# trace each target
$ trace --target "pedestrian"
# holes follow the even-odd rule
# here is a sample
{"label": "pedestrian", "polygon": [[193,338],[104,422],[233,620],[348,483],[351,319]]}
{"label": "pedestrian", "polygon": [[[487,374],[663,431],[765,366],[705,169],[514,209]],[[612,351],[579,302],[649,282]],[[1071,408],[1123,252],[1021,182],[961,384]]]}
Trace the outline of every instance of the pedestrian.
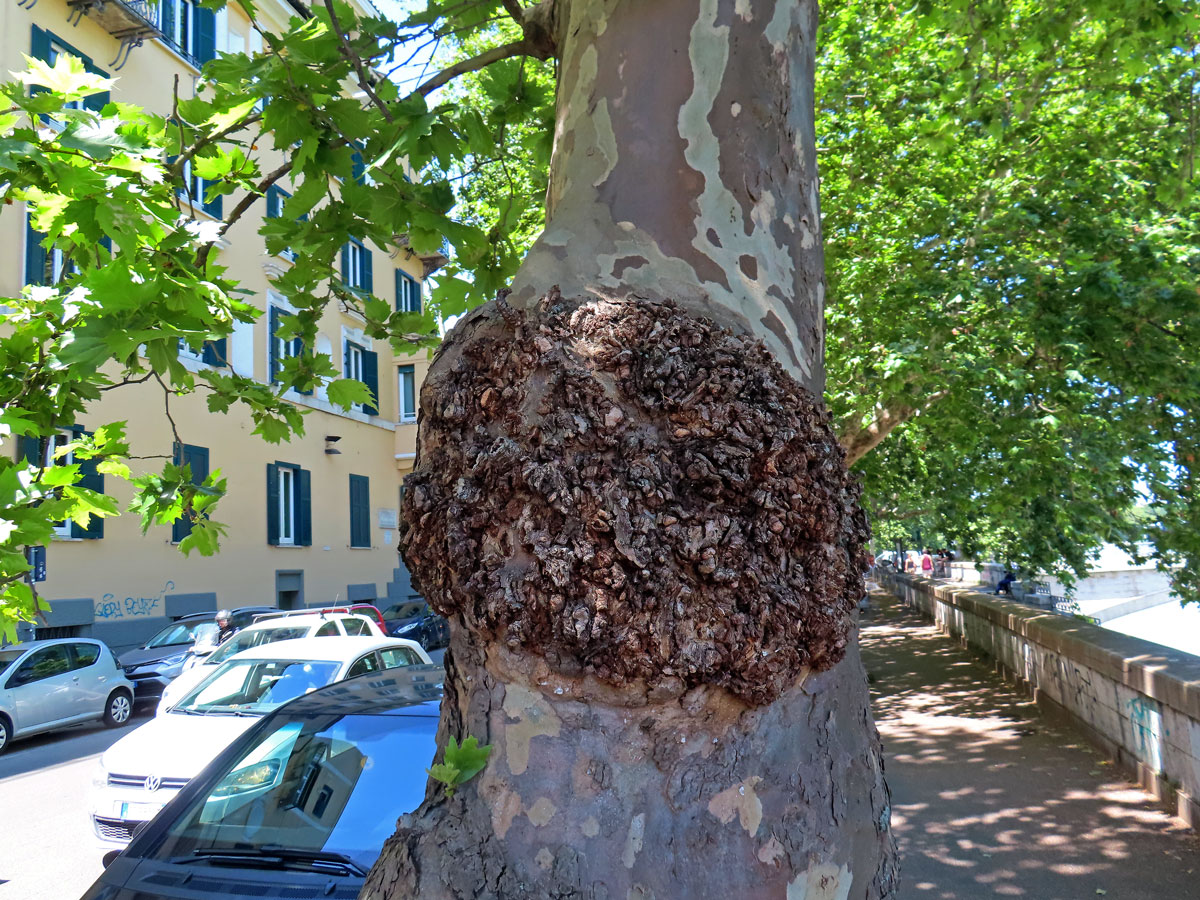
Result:
{"label": "pedestrian", "polygon": [[1006,569],[1004,576],[997,585],[995,593],[997,596],[1003,593],[1012,597],[1012,585],[1015,581],[1015,575],[1011,569]]}
{"label": "pedestrian", "polygon": [[905,562],[905,570],[911,574],[915,574],[917,566],[916,554],[915,551],[908,551]]}
{"label": "pedestrian", "polygon": [[231,612],[227,609],[222,609],[217,612],[216,617],[216,621],[219,631],[217,643],[220,644],[236,633],[237,629],[233,626]]}
{"label": "pedestrian", "polygon": [[921,557],[921,569],[923,577],[932,577],[933,562],[931,549],[925,549]]}

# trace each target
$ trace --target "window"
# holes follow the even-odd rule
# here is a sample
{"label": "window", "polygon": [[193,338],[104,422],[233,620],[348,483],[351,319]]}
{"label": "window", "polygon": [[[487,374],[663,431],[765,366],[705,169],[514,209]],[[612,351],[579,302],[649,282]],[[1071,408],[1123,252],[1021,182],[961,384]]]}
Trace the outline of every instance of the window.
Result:
{"label": "window", "polygon": [[275,546],[312,546],[311,524],[311,473],[292,464],[278,462],[267,465],[267,521],[268,543]]}
{"label": "window", "polygon": [[10,688],[38,681],[68,672],[71,667],[67,644],[49,646],[36,652],[25,660],[10,679],[7,686]]}
{"label": "window", "polygon": [[315,632],[314,637],[333,636],[340,636],[341,634],[335,621],[329,621],[323,625]]}
{"label": "window", "polygon": [[200,8],[193,0],[162,0],[160,8],[161,26],[165,41],[198,67],[215,58],[216,46],[216,30],[215,15],[212,10]]}
{"label": "window", "polygon": [[[279,219],[284,217],[284,206],[286,202],[293,195],[275,185],[271,185],[266,192],[266,219]],[[290,247],[283,250],[278,255],[288,260],[294,260],[295,256],[294,252]],[[307,221],[307,215],[300,217],[300,221]]]}
{"label": "window", "polygon": [[194,207],[198,206],[202,211],[216,219],[223,219],[223,196],[213,196],[210,200],[205,200],[208,189],[216,183],[193,174],[192,169],[192,163],[190,159],[185,162],[182,173],[186,189],[183,193],[191,202]]}
{"label": "window", "polygon": [[415,370],[413,365],[405,365],[398,368],[399,421],[403,423],[415,422],[417,418],[416,389],[415,380]]}
{"label": "window", "polygon": [[360,618],[350,617],[344,617],[341,621],[347,635],[357,636],[359,635],[370,636],[371,632],[365,621]]}
{"label": "window", "polygon": [[[268,311],[269,343],[268,347],[269,379],[272,384],[281,382],[281,367],[284,360],[299,356],[303,346],[301,338],[297,336],[289,339],[277,336],[280,326],[282,316],[290,314],[271,304]],[[312,394],[311,390],[297,391],[302,394]]]}
{"label": "window", "polygon": [[355,662],[350,668],[347,673],[346,678],[350,678],[379,671],[380,667],[378,661],[373,653],[362,657]]}
{"label": "window", "polygon": [[99,657],[100,649],[97,645],[88,643],[76,643],[71,645],[74,657],[74,664],[73,668],[78,669],[85,668],[95,664]]}
{"label": "window", "polygon": [[388,648],[380,651],[384,666],[387,669],[405,666],[422,664],[422,661],[414,651],[408,648]]}
{"label": "window", "polygon": [[[202,484],[209,474],[209,452],[207,448],[184,444],[175,446],[173,460],[175,465],[182,466],[186,465],[190,467],[191,477],[191,483],[195,485]],[[176,543],[181,541],[191,533],[193,525],[192,519],[186,513],[172,524],[172,541]]]}
{"label": "window", "polygon": [[370,528],[369,477],[351,474],[349,478],[350,543],[352,548],[367,548],[371,547]]}
{"label": "window", "polygon": [[371,391],[373,402],[358,405],[358,409],[368,415],[378,415],[378,395],[379,391],[378,372],[378,354],[348,339],[344,342],[344,377],[360,381]]}
{"label": "window", "polygon": [[[31,55],[53,66],[60,55],[66,54],[79,58],[88,72],[107,77],[107,73],[95,65],[92,60],[50,31],[32,26]],[[69,108],[86,109],[99,112],[109,101],[110,97],[109,92],[102,92],[68,104]],[[30,93],[40,93],[45,89],[39,86],[33,86]]]}
{"label": "window", "polygon": [[397,269],[395,273],[395,281],[396,307],[397,311],[420,313],[422,308],[421,285],[416,279],[401,270]]}
{"label": "window", "polygon": [[[71,465],[78,462],[80,476],[76,486],[102,493],[104,492],[104,476],[98,470],[99,458],[75,460],[72,451],[55,458],[56,452],[71,442],[88,435],[81,426],[76,426],[71,429],[58,432],[50,438],[41,440],[27,437],[21,438],[21,452],[27,462],[38,467],[47,467],[59,465]],[[99,539],[104,537],[104,519],[93,515],[85,528],[70,520],[58,523],[55,527],[57,537],[81,539]]]}
{"label": "window", "polygon": [[342,256],[342,275],[344,284],[352,290],[368,293],[373,292],[372,255],[362,242],[352,238],[344,246]]}
{"label": "window", "polygon": [[53,247],[48,251],[41,243],[46,238],[45,234],[34,229],[30,220],[26,219],[26,259],[24,283],[51,286],[59,284],[62,280],[77,271],[75,265],[59,247]]}
{"label": "window", "polygon": [[190,346],[182,337],[179,341],[178,356],[182,359],[186,359],[213,366],[222,367],[226,365],[227,339],[223,338],[205,341],[201,350],[197,351]]}

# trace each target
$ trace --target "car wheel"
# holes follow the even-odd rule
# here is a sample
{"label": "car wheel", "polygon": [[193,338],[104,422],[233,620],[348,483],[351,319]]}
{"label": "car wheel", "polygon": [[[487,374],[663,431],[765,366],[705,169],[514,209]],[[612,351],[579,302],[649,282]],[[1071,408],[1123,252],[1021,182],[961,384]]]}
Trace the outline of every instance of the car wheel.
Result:
{"label": "car wheel", "polygon": [[0,714],[0,754],[4,753],[10,743],[12,730],[10,722],[6,716]]}
{"label": "car wheel", "polygon": [[132,712],[132,699],[126,691],[116,691],[108,698],[104,718],[104,724],[108,727],[120,727],[128,722]]}

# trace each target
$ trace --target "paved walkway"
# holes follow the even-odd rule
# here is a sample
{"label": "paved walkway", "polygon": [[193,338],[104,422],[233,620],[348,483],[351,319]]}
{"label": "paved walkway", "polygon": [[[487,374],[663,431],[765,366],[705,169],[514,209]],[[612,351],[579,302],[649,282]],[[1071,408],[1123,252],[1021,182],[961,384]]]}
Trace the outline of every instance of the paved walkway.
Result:
{"label": "paved walkway", "polygon": [[877,592],[862,620],[863,658],[873,683],[874,710],[885,748],[887,778],[892,792],[893,822],[902,854],[901,900],[969,900],[998,897],[1054,900],[1200,900],[1200,838],[1160,809],[1150,796],[1121,777],[1108,762],[1073,733],[1042,718],[1036,706],[926,620],[888,596]]}

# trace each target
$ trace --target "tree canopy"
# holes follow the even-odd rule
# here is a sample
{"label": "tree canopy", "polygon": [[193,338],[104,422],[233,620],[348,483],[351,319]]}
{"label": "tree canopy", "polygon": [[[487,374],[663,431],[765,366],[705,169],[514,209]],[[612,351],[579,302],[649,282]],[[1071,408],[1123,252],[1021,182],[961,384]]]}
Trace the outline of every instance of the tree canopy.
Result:
{"label": "tree canopy", "polygon": [[[922,2],[902,9],[876,0],[840,0],[825,5],[818,45],[817,122],[828,267],[828,397],[879,531],[914,521],[968,552],[994,553],[1035,568],[1079,570],[1099,542],[1150,540],[1160,563],[1184,566],[1176,585],[1192,598],[1200,591],[1193,472],[1196,448],[1199,235],[1195,164],[1200,8],[1187,0],[1105,0],[1083,3]],[[312,348],[317,320],[330,303],[361,311],[368,335],[410,347],[436,340],[435,322],[494,296],[514,271],[540,222],[554,95],[546,17],[555,4],[421,2],[404,22],[359,16],[342,0],[325,0],[280,33],[264,28],[262,53],[223,55],[207,65],[195,97],[179,96],[172,111],[80,104],[109,86],[66,56],[0,88],[0,190],[9,216],[28,203],[33,224],[68,263],[63,280],[6,299],[0,341],[0,432],[37,441],[68,427],[104,392],[147,379],[161,384],[167,409],[177,391],[204,391],[214,412],[244,403],[265,440],[280,441],[303,428],[303,415],[282,393],[327,379],[331,400],[346,406],[363,399],[364,386],[338,377],[330,359]],[[280,332],[305,344],[272,387],[223,370],[189,372],[176,359],[180,340],[196,349],[260,315],[221,268],[218,241],[242,228],[244,212],[276,182],[292,191],[281,217],[262,224],[268,249],[293,248],[298,262],[273,285],[297,310]],[[0,631],[35,609],[23,548],[47,541],[55,521],[117,514],[116,503],[81,486],[79,464],[52,467],[36,455],[0,461]],[[131,510],[149,527],[187,515],[197,523],[183,550],[215,551],[221,532],[214,506],[224,489],[219,470],[200,486],[161,449],[162,466],[133,461],[121,423],[106,423],[68,448],[138,487]],[[453,258],[424,314],[396,312],[383,300],[344,289],[333,271],[338,250],[351,235],[387,248],[400,238],[423,250],[448,242]],[[223,222],[197,221],[186,189],[192,172],[226,198]],[[397,77],[407,63],[432,51],[437,65],[408,90]]]}

